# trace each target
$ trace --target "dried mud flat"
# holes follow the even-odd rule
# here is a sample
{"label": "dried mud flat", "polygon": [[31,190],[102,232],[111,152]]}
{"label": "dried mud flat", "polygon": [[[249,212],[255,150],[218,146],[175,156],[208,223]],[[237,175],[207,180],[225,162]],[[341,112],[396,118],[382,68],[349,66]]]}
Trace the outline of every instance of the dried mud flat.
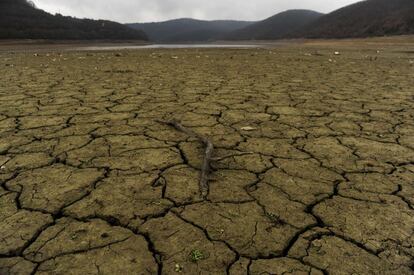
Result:
{"label": "dried mud flat", "polygon": [[[324,46],[304,45],[271,49],[227,50],[215,49],[122,51],[118,52],[0,53],[0,274],[359,274],[414,274],[414,56],[410,48],[375,45],[348,48],[330,44]],[[198,183],[204,148],[199,141],[159,121],[175,119],[199,134],[210,138],[215,145],[207,199],[201,199]]]}

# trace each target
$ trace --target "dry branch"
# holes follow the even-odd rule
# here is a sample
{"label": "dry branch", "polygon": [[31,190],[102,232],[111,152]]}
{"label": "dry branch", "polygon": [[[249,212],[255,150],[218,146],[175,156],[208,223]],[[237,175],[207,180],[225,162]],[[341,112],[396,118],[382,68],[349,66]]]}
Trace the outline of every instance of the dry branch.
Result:
{"label": "dry branch", "polygon": [[201,171],[199,183],[200,192],[202,198],[206,198],[209,191],[208,178],[210,170],[210,162],[212,158],[214,147],[213,143],[207,138],[185,127],[177,121],[173,120],[170,121],[158,120],[156,121],[158,122],[169,125],[182,132],[199,140],[204,144],[205,148],[204,156]]}

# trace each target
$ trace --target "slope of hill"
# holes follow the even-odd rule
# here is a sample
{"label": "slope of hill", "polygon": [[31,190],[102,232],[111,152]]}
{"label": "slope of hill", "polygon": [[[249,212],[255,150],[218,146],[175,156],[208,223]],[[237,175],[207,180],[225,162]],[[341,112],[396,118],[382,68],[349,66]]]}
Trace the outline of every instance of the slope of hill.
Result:
{"label": "slope of hill", "polygon": [[320,18],[294,35],[296,37],[319,38],[342,38],[362,37],[391,35],[414,34],[414,0],[366,0],[345,7],[335,11]]}
{"label": "slope of hill", "polygon": [[223,20],[207,21],[185,18],[179,19],[162,22],[146,23],[139,23],[129,24],[127,25],[133,28],[141,29],[148,34],[150,40],[160,42],[195,42],[215,40],[225,34],[252,24],[254,22],[243,21]]}
{"label": "slope of hill", "polygon": [[308,10],[287,10],[289,11],[282,12],[264,20],[248,26],[242,29],[233,32],[224,38],[231,40],[267,40],[284,38],[288,34],[298,30],[299,29],[321,17],[323,14],[314,11]]}
{"label": "slope of hill", "polygon": [[122,24],[109,21],[101,20],[80,19],[58,15],[52,15],[35,7],[32,3],[25,0],[0,0],[0,39],[54,39],[77,40],[95,39],[134,40],[147,40],[146,34],[141,31],[132,29]]}

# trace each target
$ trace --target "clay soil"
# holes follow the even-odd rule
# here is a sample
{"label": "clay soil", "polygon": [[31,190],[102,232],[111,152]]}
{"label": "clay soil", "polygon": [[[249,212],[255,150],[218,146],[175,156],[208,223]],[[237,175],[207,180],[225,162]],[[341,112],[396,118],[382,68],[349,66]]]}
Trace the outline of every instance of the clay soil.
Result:
{"label": "clay soil", "polygon": [[[257,49],[187,49],[84,52],[68,51],[2,51],[0,58],[0,274],[310,274],[414,274],[414,44],[388,39],[368,42],[316,42]],[[209,191],[205,200],[200,196],[199,179],[204,149],[198,140],[160,121],[175,119],[193,131],[210,139],[215,145],[209,178]]]}

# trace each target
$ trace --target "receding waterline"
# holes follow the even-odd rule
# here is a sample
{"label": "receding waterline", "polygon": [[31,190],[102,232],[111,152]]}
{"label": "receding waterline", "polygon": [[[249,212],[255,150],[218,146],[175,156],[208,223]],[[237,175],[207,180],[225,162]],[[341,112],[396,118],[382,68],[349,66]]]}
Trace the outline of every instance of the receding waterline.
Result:
{"label": "receding waterline", "polygon": [[257,48],[261,48],[266,47],[266,45],[254,44],[153,44],[149,45],[123,45],[106,46],[104,45],[100,46],[96,46],[80,47],[75,50],[85,50],[89,51],[106,50],[141,49],[187,49],[187,48],[191,49],[198,48],[202,49],[205,48],[227,48],[242,49]]}

